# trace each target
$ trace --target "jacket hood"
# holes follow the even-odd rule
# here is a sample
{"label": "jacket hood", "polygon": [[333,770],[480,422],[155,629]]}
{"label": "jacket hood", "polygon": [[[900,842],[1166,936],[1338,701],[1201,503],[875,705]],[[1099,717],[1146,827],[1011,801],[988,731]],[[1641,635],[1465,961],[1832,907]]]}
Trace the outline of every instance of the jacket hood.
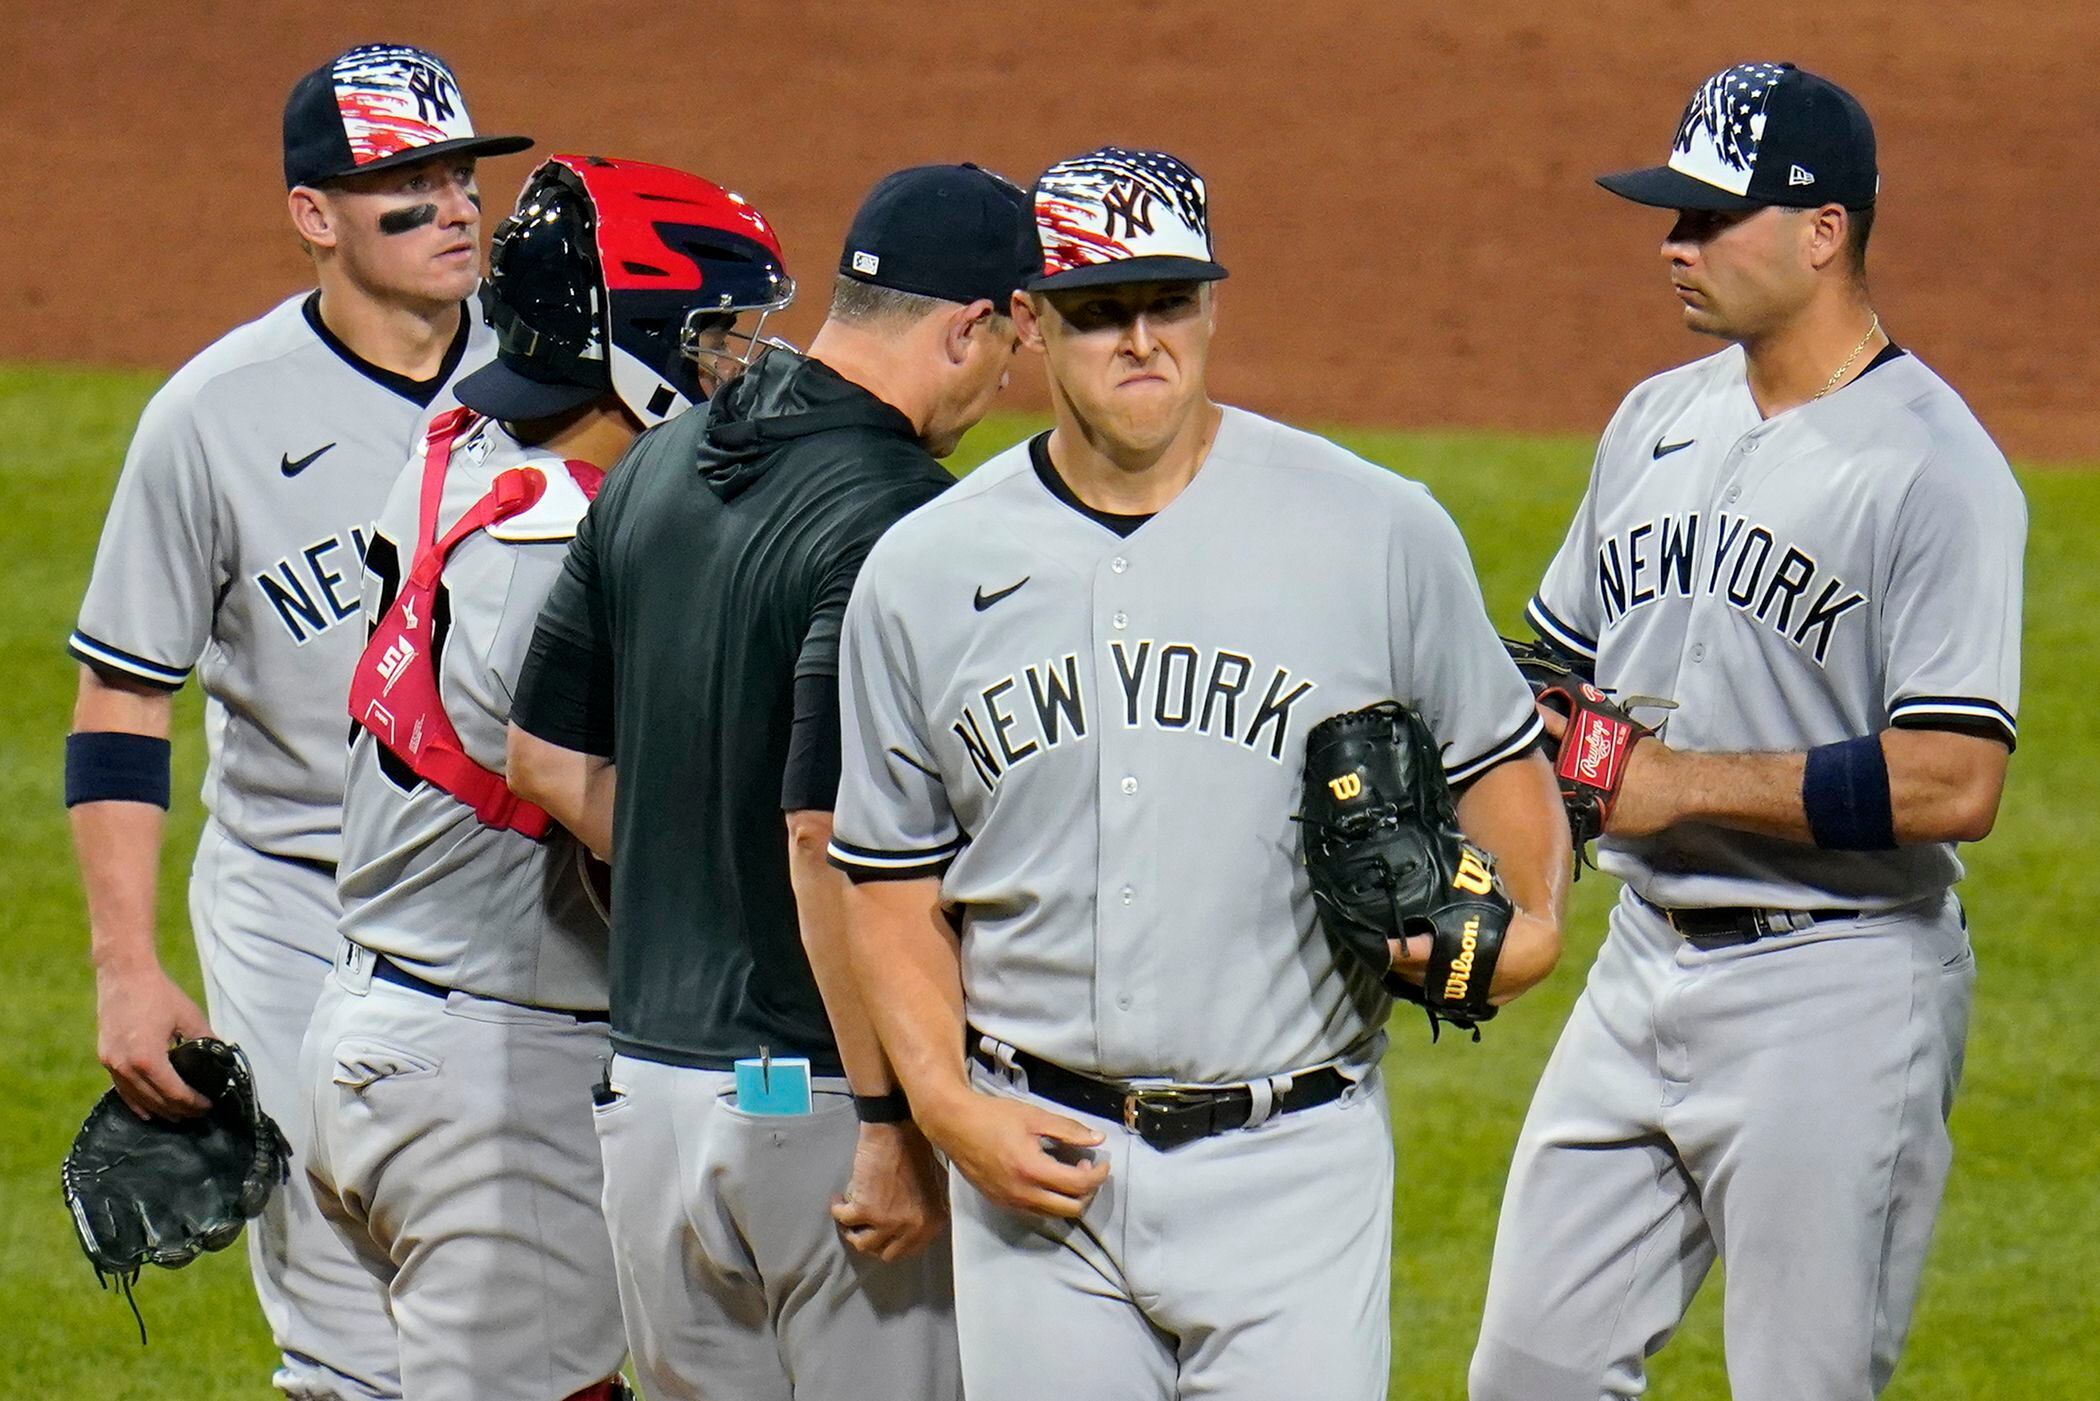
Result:
{"label": "jacket hood", "polygon": [[726,501],[742,493],[774,466],[782,448],[807,437],[846,428],[917,439],[913,425],[901,412],[819,362],[777,346],[711,398],[697,454],[697,469],[717,495]]}

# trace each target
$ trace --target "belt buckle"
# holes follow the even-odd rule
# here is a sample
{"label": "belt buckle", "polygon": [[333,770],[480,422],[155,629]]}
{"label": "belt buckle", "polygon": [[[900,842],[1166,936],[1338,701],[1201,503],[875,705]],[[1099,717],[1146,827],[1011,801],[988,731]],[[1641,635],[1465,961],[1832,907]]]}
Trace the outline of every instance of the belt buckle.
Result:
{"label": "belt buckle", "polygon": [[1157,1149],[1168,1150],[1207,1136],[1211,1133],[1211,1095],[1171,1088],[1130,1089],[1124,1096],[1122,1115],[1123,1126]]}

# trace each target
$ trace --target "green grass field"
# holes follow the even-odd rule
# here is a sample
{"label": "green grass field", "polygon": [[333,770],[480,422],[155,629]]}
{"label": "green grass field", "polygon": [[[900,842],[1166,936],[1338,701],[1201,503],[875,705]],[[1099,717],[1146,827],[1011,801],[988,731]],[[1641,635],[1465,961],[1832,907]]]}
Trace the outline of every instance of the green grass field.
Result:
{"label": "green grass field", "polygon": [[[2085,949],[2100,907],[2100,810],[2091,793],[2100,741],[2074,716],[2078,668],[2100,649],[2100,588],[2091,541],[2100,525],[2100,474],[2024,472],[2031,509],[2023,743],[1997,834],[1972,852],[1965,888],[1983,968],[1956,1131],[1959,1155],[1911,1345],[1890,1396],[1908,1401],[2035,1400],[2091,1393],[2100,1350],[2090,1331],[2092,1280],[2100,1274],[2100,1032]],[[0,1097],[0,1369],[13,1395],[198,1400],[264,1396],[272,1357],[238,1249],[143,1279],[139,1295],[154,1341],[142,1351],[121,1301],[97,1290],[59,1199],[57,1169],[74,1129],[105,1081],[94,1059],[93,1005],[82,912],[60,804],[60,751],[75,681],[63,649],[123,447],[154,377],[20,368],[0,371],[0,419],[12,544],[0,564],[0,808],[25,818],[6,850],[0,962],[16,971],[4,1019],[12,1072]],[[1566,962],[1547,986],[1502,1017],[1477,1047],[1459,1038],[1432,1048],[1411,1011],[1395,1018],[1390,1080],[1400,1137],[1392,1395],[1407,1398],[1462,1398],[1504,1167],[1530,1090],[1599,938],[1610,881],[1583,880]],[[1522,601],[1558,539],[1587,471],[1588,445],[1576,439],[1345,433],[1358,451],[1429,483],[1466,529],[1495,617],[1514,632]],[[163,954],[194,993],[199,991],[180,894],[198,821],[201,752],[195,690],[180,704],[175,813],[162,869]],[[1725,1397],[1716,1281],[1653,1370],[1652,1394],[1674,1401]],[[1010,421],[980,429],[963,454],[971,460],[1016,438],[1025,425]]]}

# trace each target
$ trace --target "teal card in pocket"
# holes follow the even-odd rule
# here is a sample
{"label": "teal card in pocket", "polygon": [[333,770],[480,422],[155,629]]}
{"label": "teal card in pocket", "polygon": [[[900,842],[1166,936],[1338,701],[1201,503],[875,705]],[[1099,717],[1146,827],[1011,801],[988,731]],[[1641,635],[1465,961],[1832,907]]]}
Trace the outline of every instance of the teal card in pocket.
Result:
{"label": "teal card in pocket", "polygon": [[801,1115],[812,1111],[810,1063],[807,1058],[763,1059],[754,1057],[735,1061],[736,1100],[738,1108],[753,1115]]}

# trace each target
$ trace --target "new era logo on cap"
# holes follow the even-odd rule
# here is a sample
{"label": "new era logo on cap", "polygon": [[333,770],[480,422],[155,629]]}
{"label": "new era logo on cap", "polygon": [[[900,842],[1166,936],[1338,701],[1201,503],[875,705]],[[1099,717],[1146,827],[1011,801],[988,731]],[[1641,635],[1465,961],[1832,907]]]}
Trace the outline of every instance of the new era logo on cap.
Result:
{"label": "new era logo on cap", "polygon": [[851,255],[851,267],[854,272],[871,277],[879,273],[881,259],[877,255],[864,251],[854,251]]}
{"label": "new era logo on cap", "polygon": [[1206,190],[1202,179],[1180,159],[1160,151],[1107,147],[1054,164],[1036,183],[1033,210],[1042,251],[1042,274],[1031,286],[1049,288],[1134,280],[1215,279],[1226,274],[1212,259]]}
{"label": "new era logo on cap", "polygon": [[1790,186],[1799,186],[1812,184],[1816,181],[1814,175],[1798,164],[1792,164],[1790,168],[1788,182]]}
{"label": "new era logo on cap", "polygon": [[374,45],[350,50],[335,62],[331,77],[345,135],[358,167],[414,147],[470,138],[475,135],[457,84],[450,70],[432,54],[411,47]]}

